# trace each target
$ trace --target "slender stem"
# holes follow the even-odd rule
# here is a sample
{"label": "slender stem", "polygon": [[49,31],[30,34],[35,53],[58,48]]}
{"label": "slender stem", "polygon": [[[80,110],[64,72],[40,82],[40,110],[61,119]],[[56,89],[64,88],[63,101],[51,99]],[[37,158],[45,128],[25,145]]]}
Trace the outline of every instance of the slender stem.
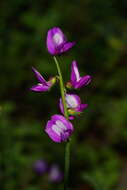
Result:
{"label": "slender stem", "polygon": [[64,88],[65,89],[64,87],[62,74],[60,68],[59,64],[55,56],[53,57],[56,65],[59,76],[60,82],[60,88],[62,100],[63,105],[64,109],[64,114],[67,119],[68,119],[68,115],[66,103],[65,96]]}
{"label": "slender stem", "polygon": [[[53,57],[56,65],[59,76],[60,84],[60,88],[62,100],[63,105],[64,109],[64,115],[66,118],[67,119],[69,118],[67,108],[65,97],[65,88],[64,86],[62,74],[60,68],[59,63],[56,57],[55,56]],[[69,139],[66,143],[65,148],[65,164],[64,179],[64,190],[67,190],[68,188],[68,178],[69,174],[70,160],[70,141]]]}
{"label": "slender stem", "polygon": [[70,161],[70,141],[68,141],[66,142],[65,151],[65,167],[64,180],[64,190],[67,190],[68,188],[68,179],[69,175]]}

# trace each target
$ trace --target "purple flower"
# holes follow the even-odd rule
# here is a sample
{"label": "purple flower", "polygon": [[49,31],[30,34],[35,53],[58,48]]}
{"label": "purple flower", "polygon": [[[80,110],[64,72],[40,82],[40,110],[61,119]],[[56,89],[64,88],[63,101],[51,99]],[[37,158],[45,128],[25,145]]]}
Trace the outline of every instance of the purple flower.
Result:
{"label": "purple flower", "polygon": [[[69,119],[72,119],[70,120],[74,119],[75,114],[76,115],[79,115],[86,107],[87,109],[88,104],[81,104],[81,101],[79,96],[75,94],[66,94],[65,99],[66,99],[66,103],[69,115],[70,115]],[[59,106],[62,113],[64,114],[64,109],[61,97],[60,100]]]}
{"label": "purple flower", "polygon": [[56,78],[54,77],[52,78],[47,82],[39,72],[33,67],[32,66],[32,70],[34,73],[39,82],[38,84],[31,87],[30,90],[37,92],[40,92],[47,91],[52,87],[56,80]]}
{"label": "purple flower", "polygon": [[34,164],[33,169],[34,167],[34,171],[39,175],[42,175],[47,172],[48,168],[48,166],[47,162],[46,162],[43,160],[37,160]]}
{"label": "purple flower", "polygon": [[59,55],[67,51],[75,45],[75,42],[68,42],[65,35],[64,34],[59,27],[54,27],[48,31],[47,38],[47,48],[50,54],[53,55]]}
{"label": "purple flower", "polygon": [[62,181],[63,179],[63,174],[59,168],[58,165],[55,164],[51,166],[49,173],[49,181],[51,182],[58,183]]}
{"label": "purple flower", "polygon": [[67,87],[69,88],[73,88],[72,87],[76,89],[80,88],[80,87],[88,85],[91,81],[91,76],[88,75],[81,77],[80,76],[77,65],[77,62],[75,60],[72,62],[71,69],[71,81],[67,83]]}
{"label": "purple flower", "polygon": [[46,126],[45,131],[51,139],[55,142],[60,143],[64,141],[67,141],[71,135],[73,131],[73,126],[64,116],[60,115],[56,115],[58,114],[54,115],[50,118],[52,119],[48,121]]}

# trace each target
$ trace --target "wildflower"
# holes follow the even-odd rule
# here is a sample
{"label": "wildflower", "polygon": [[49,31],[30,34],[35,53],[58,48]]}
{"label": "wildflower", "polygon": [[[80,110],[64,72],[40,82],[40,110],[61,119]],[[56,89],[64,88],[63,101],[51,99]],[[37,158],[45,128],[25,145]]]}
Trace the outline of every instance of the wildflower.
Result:
{"label": "wildflower", "polygon": [[56,78],[54,77],[52,78],[47,82],[39,72],[33,67],[32,66],[32,70],[34,73],[39,82],[38,84],[31,87],[30,90],[38,92],[47,91],[51,88],[56,81]]}
{"label": "wildflower", "polygon": [[[88,104],[81,104],[81,101],[79,96],[75,94],[66,94],[65,99],[66,99],[66,103],[69,115],[70,117],[68,118],[72,120],[73,118],[74,120],[74,116],[79,115],[86,107],[87,109]],[[59,106],[62,113],[64,114],[64,109],[61,97],[60,99]]]}
{"label": "wildflower", "polygon": [[75,42],[68,42],[65,35],[64,34],[59,27],[54,27],[48,31],[47,38],[47,48],[50,54],[53,55],[59,55],[67,51],[75,45]]}
{"label": "wildflower", "polygon": [[80,87],[88,85],[91,81],[91,76],[88,75],[81,77],[80,76],[77,65],[77,63],[75,60],[72,62],[71,69],[71,81],[66,84],[68,85],[65,85],[69,88],[73,88],[72,87],[76,89],[80,88]]}
{"label": "wildflower", "polygon": [[49,181],[55,183],[61,182],[63,179],[63,174],[59,168],[58,165],[54,164],[55,165],[52,165],[49,171]]}
{"label": "wildflower", "polygon": [[73,131],[73,126],[64,116],[60,115],[56,115],[58,114],[54,115],[51,118],[51,120],[49,120],[46,126],[45,131],[51,139],[55,142],[60,143],[64,141],[67,141],[71,135]]}
{"label": "wildflower", "polygon": [[48,166],[47,162],[46,162],[43,160],[38,160],[34,163],[34,167],[33,165],[34,169],[34,170],[38,175],[42,175],[47,172],[48,168]]}

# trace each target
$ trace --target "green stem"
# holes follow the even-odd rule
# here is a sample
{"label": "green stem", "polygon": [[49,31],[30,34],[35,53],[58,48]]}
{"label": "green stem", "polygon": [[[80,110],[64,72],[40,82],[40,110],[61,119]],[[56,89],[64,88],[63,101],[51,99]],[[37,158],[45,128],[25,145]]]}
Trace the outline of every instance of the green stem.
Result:
{"label": "green stem", "polygon": [[65,147],[65,167],[64,180],[64,190],[67,190],[68,188],[68,179],[69,175],[70,161],[70,141],[67,141]]}
{"label": "green stem", "polygon": [[[64,86],[62,74],[60,68],[59,63],[56,57],[55,56],[53,57],[56,65],[59,77],[60,83],[60,88],[62,100],[63,105],[64,109],[64,115],[66,118],[67,119],[69,118],[67,108],[65,97],[65,88]],[[70,141],[69,139],[66,143],[65,148],[65,165],[64,180],[64,190],[67,190],[68,188],[68,178],[69,174],[70,160]]]}
{"label": "green stem", "polygon": [[59,64],[55,56],[53,57],[56,65],[59,77],[60,83],[60,88],[62,100],[63,105],[64,109],[64,114],[67,119],[68,119],[68,115],[66,103],[65,96],[64,88],[65,89],[64,87],[62,74],[60,68]]}

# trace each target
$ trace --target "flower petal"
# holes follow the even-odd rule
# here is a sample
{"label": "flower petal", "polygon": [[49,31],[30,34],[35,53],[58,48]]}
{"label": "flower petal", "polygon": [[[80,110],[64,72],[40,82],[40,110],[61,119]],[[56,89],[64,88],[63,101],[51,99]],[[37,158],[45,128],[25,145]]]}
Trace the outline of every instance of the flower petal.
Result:
{"label": "flower petal", "polygon": [[80,80],[80,76],[77,65],[77,62],[75,60],[72,62],[71,69],[71,81],[72,85],[75,85],[76,81],[79,81]]}
{"label": "flower petal", "polygon": [[[66,102],[67,106],[69,115],[69,119],[72,120],[74,119],[73,112],[77,111],[75,112],[81,112],[84,108],[85,110],[84,106],[85,108],[86,104],[81,104],[81,100],[79,96],[75,94],[66,94],[65,99],[66,97]],[[61,113],[64,114],[64,109],[62,101],[62,100],[60,97],[59,105]],[[74,110],[71,112],[68,110]]]}
{"label": "flower petal", "polygon": [[60,143],[61,141],[61,136],[60,136],[52,129],[53,123],[53,121],[51,120],[49,121],[48,122],[46,126],[45,131],[51,139],[55,142]]}
{"label": "flower petal", "polygon": [[51,117],[53,121],[59,120],[64,123],[65,126],[67,126],[67,128],[73,130],[73,124],[72,126],[71,122],[68,121],[64,116],[56,114],[57,115],[54,115]]}
{"label": "flower petal", "polygon": [[59,27],[54,27],[48,31],[47,38],[47,48],[50,54],[55,55],[60,53],[59,48],[59,47],[66,42],[66,38],[65,36]]}
{"label": "flower petal", "polygon": [[44,85],[47,85],[47,83],[41,74],[33,67],[32,66],[32,71],[33,71],[36,77],[39,81],[41,83]]}
{"label": "flower petal", "polygon": [[71,49],[75,44],[75,42],[67,42],[67,44],[66,42],[60,50],[60,53],[63,53]]}
{"label": "flower petal", "polygon": [[81,112],[88,107],[88,104],[81,104],[80,107],[75,111]]}
{"label": "flower petal", "polygon": [[65,43],[66,42],[66,38],[64,34],[60,28],[58,27],[54,27],[52,30],[52,35],[53,33],[52,38],[52,39],[55,45],[58,46]]}
{"label": "flower petal", "polygon": [[66,94],[65,98],[66,98],[67,107],[70,108],[76,108],[80,106],[81,102],[80,97],[75,94]]}
{"label": "flower petal", "polygon": [[[76,109],[80,107],[81,103],[80,97],[78,95],[74,94],[66,94],[65,98],[66,100],[67,108]],[[60,97],[59,106],[61,111],[64,115],[64,109],[62,101],[62,100]]]}
{"label": "flower petal", "polygon": [[[73,98],[73,100],[74,98],[77,106],[75,106],[75,108],[78,107],[80,107],[81,103],[81,100],[79,96],[75,94],[71,94],[71,95]],[[73,106],[72,108],[74,108]]]}
{"label": "flower petal", "polygon": [[52,115],[50,122],[49,120],[46,126],[45,131],[54,142],[58,142],[59,143],[63,141],[65,141],[69,138],[72,133],[73,129],[73,126],[64,116],[60,115],[54,115],[53,117]]}
{"label": "flower petal", "polygon": [[67,41],[66,37],[62,31],[59,27],[54,27],[48,31],[47,38],[47,48],[50,54],[53,55],[58,55],[63,53],[67,51],[72,48],[75,44],[75,42],[67,42]]}
{"label": "flower petal", "polygon": [[35,85],[30,88],[30,90],[37,92],[48,91],[50,87],[49,86],[45,86],[40,83],[37,85]]}
{"label": "flower petal", "polygon": [[74,86],[76,89],[81,87],[84,86],[88,85],[91,81],[91,76],[87,75],[83,77],[82,76],[80,80],[76,82],[75,86]]}

